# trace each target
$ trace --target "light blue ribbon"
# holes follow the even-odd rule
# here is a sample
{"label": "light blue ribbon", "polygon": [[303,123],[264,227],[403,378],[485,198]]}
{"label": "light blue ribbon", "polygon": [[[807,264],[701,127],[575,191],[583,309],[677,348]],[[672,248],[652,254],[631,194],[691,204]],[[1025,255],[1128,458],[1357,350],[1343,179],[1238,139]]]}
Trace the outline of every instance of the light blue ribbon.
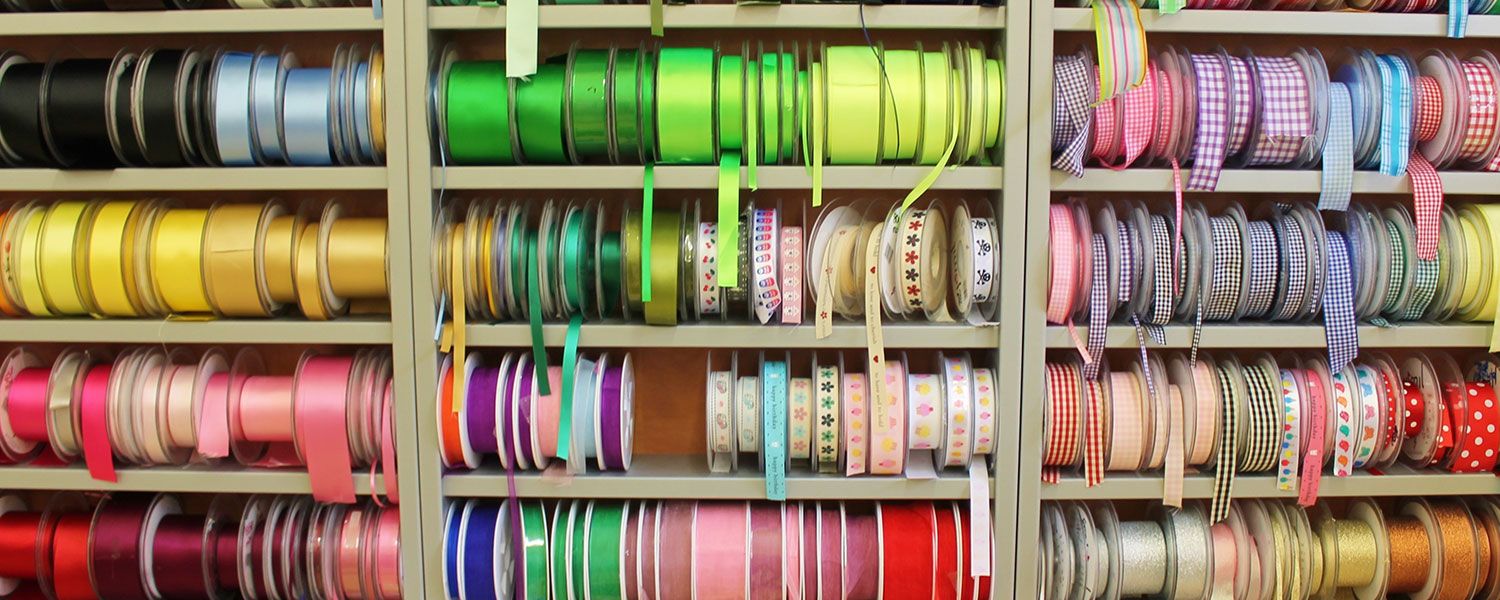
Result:
{"label": "light blue ribbon", "polygon": [[1410,152],[1412,90],[1409,84],[1409,73],[1403,60],[1393,55],[1382,55],[1376,58],[1381,77],[1382,101],[1379,154],[1380,158],[1379,169],[1381,173],[1392,176],[1405,176]]}
{"label": "light blue ribbon", "polygon": [[290,69],[287,76],[283,101],[284,139],[289,163],[304,166],[326,166],[332,164],[330,101],[333,95],[330,83],[331,73],[329,68]]}
{"label": "light blue ribbon", "polygon": [[1322,187],[1318,205],[1319,210],[1346,211],[1352,194],[1353,180],[1353,116],[1349,88],[1343,83],[1332,81],[1329,85],[1329,130],[1323,149],[1322,168]]}
{"label": "light blue ribbon", "polygon": [[363,162],[375,162],[375,149],[373,141],[373,133],[371,129],[371,118],[368,89],[369,83],[369,70],[370,66],[368,62],[360,62],[355,70],[354,92],[352,100],[355,121],[353,131]]}
{"label": "light blue ribbon", "polygon": [[251,78],[255,60],[252,54],[241,52],[226,52],[220,59],[215,77],[214,94],[214,124],[217,149],[221,160],[226,166],[252,166],[258,163],[252,139],[251,88]]}
{"label": "light blue ribbon", "polygon": [[252,104],[253,108],[252,120],[256,139],[263,160],[269,163],[284,163],[287,159],[282,141],[280,112],[282,100],[281,90],[284,84],[281,55],[267,53],[258,59],[253,76]]}
{"label": "light blue ribbon", "polygon": [[787,364],[781,361],[766,361],[763,366],[762,380],[762,440],[764,460],[766,499],[776,501],[784,501],[786,497],[787,386]]}

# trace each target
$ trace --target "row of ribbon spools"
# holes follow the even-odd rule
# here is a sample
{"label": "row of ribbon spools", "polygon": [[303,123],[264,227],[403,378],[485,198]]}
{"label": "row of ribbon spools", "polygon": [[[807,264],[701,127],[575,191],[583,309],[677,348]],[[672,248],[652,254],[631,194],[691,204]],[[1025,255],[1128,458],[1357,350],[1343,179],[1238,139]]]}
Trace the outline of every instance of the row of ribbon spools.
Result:
{"label": "row of ribbon spools", "polygon": [[1399,462],[1418,469],[1430,468],[1453,473],[1494,472],[1500,445],[1500,408],[1495,390],[1500,361],[1488,354],[1463,363],[1446,354],[1432,352],[1364,353],[1348,366],[1333,369],[1321,355],[1202,353],[1151,354],[1145,362],[1133,358],[1106,366],[1099,380],[1084,378],[1082,363],[1072,360],[1046,363],[1047,398],[1043,406],[1043,478],[1055,482],[1064,470],[1079,468],[1090,487],[1106,479],[1108,472],[1163,471],[1165,504],[1181,506],[1184,471],[1213,471],[1215,511],[1228,505],[1237,473],[1273,473],[1279,490],[1297,493],[1303,506],[1315,502],[1323,476],[1346,477],[1360,471],[1379,473]]}
{"label": "row of ribbon spools", "polygon": [[506,352],[495,360],[471,353],[458,365],[454,356],[445,357],[440,374],[436,417],[438,425],[440,455],[445,468],[474,469],[493,454],[507,471],[545,469],[556,460],[564,461],[570,473],[582,473],[592,465],[598,470],[621,471],[628,469],[633,455],[635,375],[630,353],[577,354],[572,361],[549,366],[536,364],[527,352]]}
{"label": "row of ribbon spools", "polygon": [[321,501],[351,503],[355,501],[354,481],[359,469],[383,470],[388,498],[398,498],[392,416],[392,359],[388,352],[365,350],[344,354],[305,353],[286,373],[269,372],[259,353],[248,347],[232,354],[218,348],[200,352],[158,347],[130,348],[119,352],[69,349],[49,360],[25,347],[13,349],[0,364],[0,450],[6,463],[65,464],[82,459],[96,480],[117,481],[114,461],[140,466],[170,466],[228,458],[250,467],[306,467],[314,497]]}
{"label": "row of ribbon spools", "polygon": [[1500,208],[1482,204],[1446,207],[1439,212],[1435,255],[1422,258],[1417,224],[1403,206],[1360,203],[1326,221],[1311,204],[1294,202],[1268,204],[1251,213],[1235,202],[1214,216],[1195,203],[1185,206],[1180,221],[1169,212],[1154,212],[1139,202],[1092,203],[1072,201],[1052,205],[1049,224],[1051,241],[1048,321],[1055,324],[1089,323],[1088,334],[1074,337],[1085,357],[1103,354],[1106,325],[1113,322],[1133,323],[1160,344],[1160,326],[1173,322],[1191,323],[1250,320],[1291,321],[1324,320],[1331,359],[1339,369],[1358,353],[1357,322],[1381,325],[1405,321],[1493,321],[1500,296],[1494,290],[1496,268],[1492,242],[1500,232]]}
{"label": "row of ribbon spools", "polygon": [[1270,500],[1236,500],[1219,518],[1211,518],[1199,504],[1191,503],[1179,510],[1156,510],[1143,519],[1127,517],[1139,512],[1118,509],[1110,503],[1044,502],[1039,521],[1041,536],[1037,560],[1043,597],[1070,600],[1107,600],[1146,597],[1186,600],[1233,598],[1356,598],[1360,600],[1401,597],[1441,600],[1493,599],[1500,595],[1500,502],[1489,496],[1462,499],[1411,498],[1387,502],[1360,498],[1336,505],[1319,504],[1306,507]]}
{"label": "row of ribbon spools", "polygon": [[0,164],[24,167],[81,168],[285,165],[309,166],[381,164],[385,148],[385,98],[383,54],[379,46],[344,45],[337,46],[329,67],[303,67],[293,52],[234,51],[212,48],[121,50],[112,58],[73,58],[34,62],[15,52],[0,53]]}
{"label": "row of ribbon spools", "polygon": [[580,598],[618,598],[628,600],[703,598],[848,598],[852,600],[978,600],[990,597],[990,548],[971,544],[970,529],[989,533],[989,522],[971,522],[971,512],[955,502],[803,503],[761,503],[694,501],[508,501],[471,500],[450,503],[444,510],[444,584],[449,600]]}
{"label": "row of ribbon spools", "polygon": [[[479,320],[631,319],[640,314],[650,324],[732,319],[798,325],[816,308],[817,320],[879,318],[985,322],[993,319],[998,297],[998,230],[989,204],[940,199],[920,202],[907,211],[870,201],[833,201],[821,212],[808,230],[801,225],[807,218],[776,203],[751,203],[742,211],[716,216],[694,201],[677,210],[656,208],[648,222],[634,207],[616,211],[599,201],[472,201],[464,208],[441,212],[434,233],[434,284],[443,296],[462,289],[463,299],[452,306]],[[876,274],[878,281],[867,282],[867,270]]]}
{"label": "row of ribbon spools", "polygon": [[1307,169],[1321,165],[1323,176],[1320,209],[1343,210],[1348,204],[1355,170],[1376,170],[1388,176],[1410,176],[1415,205],[1419,257],[1430,260],[1435,252],[1443,193],[1437,169],[1500,170],[1500,131],[1495,119],[1500,63],[1484,50],[1464,58],[1445,51],[1432,51],[1417,60],[1403,53],[1380,54],[1355,48],[1331,67],[1316,49],[1300,49],[1278,57],[1166,48],[1143,65],[1139,86],[1099,104],[1096,91],[1103,89],[1094,58],[1086,51],[1056,58],[1053,133],[1054,167],[1082,177],[1085,162],[1118,169],[1140,166],[1192,167],[1185,184],[1189,190],[1215,190],[1222,167],[1267,167]]}
{"label": "row of ribbon spools", "polygon": [[541,64],[535,76],[525,80],[507,79],[503,61],[459,60],[455,49],[447,51],[436,75],[436,133],[445,155],[458,164],[554,164],[606,162],[620,164],[751,164],[877,164],[881,163],[960,164],[980,159],[999,143],[1003,103],[1002,62],[978,45],[948,43],[907,51],[874,46],[755,45],[738,48],[640,48],[576,49]]}
{"label": "row of ribbon spools", "polygon": [[12,204],[0,210],[0,313],[12,316],[160,317],[184,315],[212,315],[224,317],[269,317],[295,304],[308,319],[330,319],[349,312],[388,313],[387,222],[384,217],[359,217],[348,214],[345,204],[332,201],[318,209],[292,210],[277,200],[261,204],[215,204],[209,208],[187,208],[167,200],[66,200]]}
{"label": "row of ribbon spools", "polygon": [[[984,467],[984,458],[996,451],[997,400],[995,370],[961,352],[936,354],[934,363],[924,356],[893,354],[881,362],[882,382],[875,384],[866,362],[846,362],[843,356],[813,356],[811,360],[797,362],[786,352],[768,352],[757,357],[743,352],[709,357],[705,404],[708,463],[711,472],[729,472],[744,468],[786,473],[790,467],[804,466],[813,472],[846,475],[901,475],[913,479],[929,479],[948,468]],[[742,467],[741,460],[756,461]]]}
{"label": "row of ribbon spools", "polygon": [[79,494],[58,493],[48,501],[30,506],[20,495],[0,495],[0,542],[7,550],[0,558],[0,596],[29,600],[129,600],[134,599],[191,600],[207,598],[336,598],[351,600],[393,600],[401,598],[402,569],[399,509],[368,503],[353,506],[319,504],[308,498],[284,496],[215,496],[205,510],[190,510],[183,498],[169,494],[112,494],[94,500]]}

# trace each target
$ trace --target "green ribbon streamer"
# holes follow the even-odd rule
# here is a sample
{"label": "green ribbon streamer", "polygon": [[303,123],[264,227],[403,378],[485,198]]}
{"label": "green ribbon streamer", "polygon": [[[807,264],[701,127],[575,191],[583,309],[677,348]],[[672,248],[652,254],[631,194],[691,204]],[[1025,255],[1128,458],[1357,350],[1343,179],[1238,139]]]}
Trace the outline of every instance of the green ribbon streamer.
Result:
{"label": "green ribbon streamer", "polygon": [[508,84],[504,73],[505,65],[504,61],[460,61],[453,64],[449,72],[444,100],[444,111],[448,145],[454,161],[460,164],[514,163],[510,141]]}
{"label": "green ribbon streamer", "polygon": [[1185,8],[1186,0],[1159,0],[1158,5],[1158,11],[1162,14],[1174,14]]}
{"label": "green ribbon streamer", "polygon": [[540,395],[551,395],[548,378],[548,366],[543,334],[538,259],[538,246],[537,233],[531,230],[527,235],[526,265],[528,310],[531,329],[535,385]]}
{"label": "green ribbon streamer", "polygon": [[561,64],[549,63],[544,65],[528,80],[516,82],[516,120],[523,156],[527,162],[560,164],[568,162],[564,146],[564,91],[566,80],[566,66]]}
{"label": "green ribbon streamer", "polygon": [[621,543],[623,535],[623,505],[611,502],[598,502],[594,506],[588,527],[588,553],[589,582],[587,598],[591,600],[618,600],[622,599],[620,575],[621,569]]}
{"label": "green ribbon streamer", "polygon": [[654,164],[648,161],[644,167],[643,180],[641,252],[642,288],[641,294],[643,303],[652,301],[651,268],[652,229],[654,208]]}
{"label": "green ribbon streamer", "polygon": [[761,123],[760,116],[760,103],[762,70],[760,66],[760,60],[756,58],[749,61],[745,67],[746,79],[745,99],[743,107],[747,121],[744,133],[745,143],[744,153],[747,161],[749,190],[758,191],[757,165],[758,143],[759,128]]}
{"label": "green ribbon streamer", "polygon": [[569,321],[564,348],[562,371],[562,395],[560,405],[558,432],[558,458],[568,461],[572,435],[574,392],[578,344],[580,335],[582,320],[581,314],[573,314]]}
{"label": "green ribbon streamer", "polygon": [[718,173],[718,204],[717,215],[718,237],[717,260],[718,266],[716,284],[722,287],[733,287],[739,276],[738,269],[739,235],[736,225],[739,212],[739,169],[740,157],[738,152],[725,151],[721,156]]}
{"label": "green ribbon streamer", "polygon": [[664,37],[664,13],[663,0],[650,0],[650,22],[651,34],[656,37]]}

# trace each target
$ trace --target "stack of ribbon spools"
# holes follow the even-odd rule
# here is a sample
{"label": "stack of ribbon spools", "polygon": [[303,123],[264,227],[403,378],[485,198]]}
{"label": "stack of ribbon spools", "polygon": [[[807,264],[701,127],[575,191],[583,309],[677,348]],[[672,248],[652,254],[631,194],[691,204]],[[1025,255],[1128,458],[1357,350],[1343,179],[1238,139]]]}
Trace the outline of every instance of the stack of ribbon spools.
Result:
{"label": "stack of ribbon spools", "polygon": [[770,352],[757,357],[731,353],[727,358],[710,355],[705,399],[709,469],[715,473],[739,470],[741,460],[752,460],[750,468],[787,470],[791,466],[806,466],[811,472],[857,475],[903,475],[915,479],[930,479],[943,469],[981,465],[996,448],[997,397],[993,369],[978,365],[965,353],[938,354],[931,373],[918,372],[911,361],[927,362],[924,357],[888,356],[884,364],[884,381],[877,386],[861,368],[864,361],[846,363],[841,356],[815,356],[800,365],[786,353]]}
{"label": "stack of ribbon spools", "polygon": [[448,599],[552,598],[847,598],[851,600],[952,598],[989,599],[991,581],[986,567],[992,549],[971,546],[970,528],[988,531],[988,522],[970,523],[970,513],[957,503],[770,503],[634,500],[622,502],[563,501],[550,505],[537,501],[499,503],[477,500],[450,504],[445,510],[445,586]]}
{"label": "stack of ribbon spools", "polygon": [[1099,0],[1091,4],[1098,4],[1111,18],[1103,21],[1096,32],[1101,48],[1123,49],[1138,39],[1144,51],[1144,29],[1135,7],[1154,9],[1165,15],[1174,14],[1184,9],[1307,11],[1333,11],[1344,10],[1393,13],[1428,13],[1445,11],[1449,14],[1446,30],[1448,37],[1461,38],[1466,35],[1468,15],[1500,14],[1500,4],[1492,0],[1463,0],[1445,3],[1434,0]]}
{"label": "stack of ribbon spools", "polygon": [[383,56],[379,46],[339,45],[329,67],[301,67],[295,54],[192,49],[121,50],[114,58],[79,58],[34,62],[17,53],[0,54],[0,164],[30,167],[77,168],[291,165],[371,165],[383,163],[385,133]]}
{"label": "stack of ribbon spools", "polygon": [[306,466],[314,497],[325,502],[354,502],[355,468],[384,469],[388,497],[397,498],[392,416],[392,358],[385,352],[366,350],[340,355],[306,352],[290,374],[268,374],[259,354],[247,347],[233,356],[214,348],[197,355],[187,351],[145,347],[121,352],[113,358],[103,351],[65,350],[49,363],[27,348],[12,349],[0,367],[0,454],[6,462],[70,463],[82,457],[95,479],[117,481],[113,459],[140,466],[182,465],[232,456],[239,464],[256,467]]}
{"label": "stack of ribbon spools", "polygon": [[1096,62],[1088,52],[1056,57],[1053,131],[1054,167],[1082,177],[1084,164],[1092,159],[1117,170],[1135,165],[1192,166],[1186,189],[1214,190],[1222,167],[1264,166],[1303,169],[1322,164],[1323,178],[1320,209],[1344,210],[1352,190],[1354,169],[1371,169],[1390,176],[1411,176],[1418,257],[1430,260],[1436,252],[1443,192],[1437,169],[1500,170],[1500,137],[1495,115],[1500,63],[1486,51],[1464,59],[1445,51],[1433,51],[1416,61],[1403,54],[1377,54],[1368,50],[1350,50],[1332,73],[1317,50],[1302,49],[1285,56],[1230,55],[1224,52],[1195,53],[1169,48],[1144,65],[1139,86],[1100,104]]}
{"label": "stack of ribbon spools", "polygon": [[1338,512],[1325,504],[1306,507],[1271,501],[1237,501],[1223,514],[1213,519],[1196,503],[1179,510],[1160,510],[1141,520],[1128,520],[1110,504],[1059,503],[1042,505],[1041,544],[1037,557],[1044,597],[1085,600],[1139,597],[1192,598],[1376,598],[1399,597],[1458,600],[1500,596],[1500,503],[1489,497],[1467,499],[1410,499],[1383,506],[1373,500],[1355,499]]}
{"label": "stack of ribbon spools", "polygon": [[555,458],[565,461],[570,472],[583,473],[591,463],[599,470],[625,471],[631,464],[634,430],[635,377],[630,354],[579,355],[559,366],[537,365],[527,353],[506,353],[496,362],[471,353],[457,366],[451,357],[445,358],[440,375],[440,396],[437,417],[442,463],[448,468],[477,468],[487,455],[497,455],[506,471],[547,468]]}
{"label": "stack of ribbon spools", "polygon": [[225,317],[265,317],[279,314],[294,303],[308,319],[330,319],[349,312],[388,313],[387,222],[383,217],[349,217],[342,202],[329,202],[320,210],[290,211],[278,201],[261,204],[217,204],[209,208],[181,208],[174,202],[158,200],[28,202],[0,208],[0,311],[11,316],[155,317],[210,314]]}
{"label": "stack of ribbon spools", "polygon": [[0,593],[9,598],[71,600],[146,598],[181,600],[209,598],[335,598],[391,600],[401,598],[400,510],[368,503],[356,506],[318,504],[310,499],[284,496],[215,497],[204,512],[184,510],[185,500],[172,495],[116,494],[94,501],[72,494],[58,494],[42,506],[29,508],[22,496],[0,496],[0,541],[7,550],[0,564]]}
{"label": "stack of ribbon spools", "polygon": [[1227,505],[1237,473],[1274,473],[1279,490],[1298,492],[1302,505],[1315,502],[1323,473],[1346,478],[1359,469],[1378,474],[1399,461],[1418,469],[1432,468],[1454,473],[1493,472],[1500,449],[1500,412],[1495,391],[1499,360],[1488,354],[1470,361],[1466,371],[1448,354],[1407,352],[1394,354],[1366,352],[1348,366],[1332,368],[1322,357],[1291,354],[1151,354],[1145,362],[1133,359],[1106,366],[1098,380],[1084,377],[1084,366],[1076,360],[1047,363],[1047,397],[1043,407],[1044,478],[1056,482],[1062,470],[1081,466],[1085,481],[1091,486],[1105,480],[1106,471],[1164,471],[1164,503],[1180,506],[1184,471],[1212,469],[1215,473],[1215,507]]}
{"label": "stack of ribbon spools", "polygon": [[1357,321],[1381,325],[1402,321],[1494,321],[1497,302],[1492,273],[1497,269],[1491,242],[1500,231],[1500,207],[1482,204],[1446,207],[1439,213],[1436,252],[1429,260],[1421,257],[1418,225],[1403,206],[1355,205],[1326,224],[1311,204],[1292,202],[1263,206],[1251,220],[1243,207],[1233,202],[1220,215],[1211,216],[1198,204],[1184,206],[1180,225],[1171,213],[1152,213],[1139,202],[1098,203],[1068,202],[1051,206],[1049,323],[1069,325],[1087,319],[1089,339],[1077,341],[1088,357],[1102,354],[1108,322],[1134,323],[1153,338],[1170,322],[1240,321],[1245,320],[1302,321],[1323,317],[1333,361],[1346,364],[1358,351]]}
{"label": "stack of ribbon spools", "polygon": [[742,45],[739,49],[641,47],[575,50],[544,62],[529,79],[507,79],[503,61],[458,60],[456,50],[445,51],[434,78],[434,123],[443,161],[461,164],[718,164],[721,169],[721,187],[737,188],[740,164],[748,166],[750,187],[756,189],[755,164],[811,164],[815,206],[821,195],[821,166],[908,163],[938,165],[988,161],[988,153],[999,145],[1004,102],[1002,61],[975,44],[947,43],[906,51],[875,46]]}
{"label": "stack of ribbon spools", "polygon": [[[776,203],[752,203],[724,224],[697,202],[687,202],[680,210],[655,209],[648,236],[642,213],[632,207],[614,211],[606,203],[586,201],[473,201],[462,211],[444,211],[435,226],[434,279],[441,294],[462,288],[464,300],[452,306],[479,320],[566,320],[575,315],[588,320],[643,318],[649,324],[742,319],[761,323],[802,324],[806,312],[817,306],[819,317],[919,319],[981,323],[992,320],[997,306],[998,232],[991,208],[983,203],[934,200],[904,211],[874,202],[833,202],[818,215],[809,236],[804,234],[805,217]],[[866,314],[866,265],[872,259],[879,282],[872,312]]]}

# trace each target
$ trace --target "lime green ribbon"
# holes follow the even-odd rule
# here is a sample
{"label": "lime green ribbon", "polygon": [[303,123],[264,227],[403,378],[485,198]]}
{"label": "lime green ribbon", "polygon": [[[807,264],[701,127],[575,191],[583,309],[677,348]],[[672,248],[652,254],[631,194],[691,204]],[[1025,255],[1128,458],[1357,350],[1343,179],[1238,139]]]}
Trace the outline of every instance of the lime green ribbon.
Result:
{"label": "lime green ribbon", "polygon": [[718,234],[717,261],[718,266],[716,284],[722,287],[736,287],[739,274],[739,239],[737,223],[739,211],[739,170],[740,158],[739,153],[726,151],[721,154],[718,173],[717,222]]}

